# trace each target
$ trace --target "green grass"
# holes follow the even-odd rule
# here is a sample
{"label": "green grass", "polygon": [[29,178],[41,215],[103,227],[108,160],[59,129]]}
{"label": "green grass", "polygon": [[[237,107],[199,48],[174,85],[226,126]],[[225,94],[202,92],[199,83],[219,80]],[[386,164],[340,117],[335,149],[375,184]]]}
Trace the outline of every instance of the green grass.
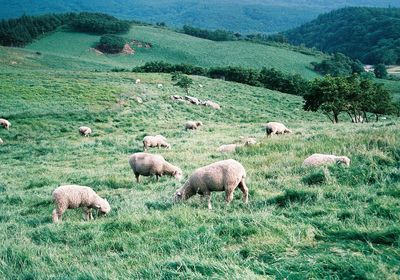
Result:
{"label": "green grass", "polygon": [[[206,67],[231,65],[252,68],[273,67],[287,73],[298,73],[307,78],[312,78],[318,76],[311,68],[310,63],[314,61],[319,62],[319,58],[303,54],[282,48],[240,41],[232,42],[216,42],[194,37],[164,29],[146,26],[138,26],[134,25],[128,34],[122,35],[129,40],[134,39],[152,43],[154,47],[150,49],[140,48],[134,48],[136,52],[134,55],[98,55],[88,50],[99,40],[99,36],[67,32],[56,32],[37,41],[25,48],[29,50],[40,51],[44,55],[39,59],[45,64],[64,69],[74,67],[89,69],[109,69],[113,67],[121,67],[130,68],[141,65],[147,62],[161,60],[173,63],[186,63]],[[74,61],[82,61],[81,66],[71,65]]]}
{"label": "green grass", "polygon": [[[2,49],[1,61],[16,60],[17,64],[4,63],[0,68],[0,115],[10,120],[13,125],[9,131],[1,129],[0,136],[6,143],[0,147],[0,279],[266,279],[396,279],[400,277],[399,198],[400,127],[396,118],[390,118],[384,122],[354,125],[348,122],[332,125],[321,114],[302,111],[302,98],[255,87],[197,77],[190,93],[202,99],[210,98],[223,106],[221,111],[171,102],[170,95],[184,93],[170,83],[170,75],[73,71],[44,68],[36,54],[18,50]],[[209,211],[204,201],[195,197],[182,204],[172,204],[172,194],[183,183],[164,176],[157,183],[154,178],[145,178],[137,185],[127,161],[129,154],[141,150],[141,141],[145,134],[164,134],[172,145],[172,150],[152,150],[183,169],[186,179],[197,167],[231,157],[241,162],[247,170],[247,184],[250,190],[250,205],[242,204],[240,191],[236,191],[232,205],[225,205],[223,193],[215,193],[212,198],[213,210]],[[111,202],[112,210],[108,216],[84,223],[81,210],[68,210],[61,225],[51,223],[52,204],[51,195],[53,188],[66,183],[89,185]],[[353,162],[349,168],[335,166],[313,169],[300,167],[304,158],[315,152],[330,153],[349,156]],[[215,152],[218,146],[239,141],[239,136],[255,136],[259,142],[256,146],[240,148],[235,154],[225,155]],[[261,125],[269,121],[283,121],[293,130],[293,134],[267,139]],[[182,124],[187,120],[200,120],[205,124],[199,131],[185,132]],[[80,137],[77,128],[82,125],[91,125],[94,134],[89,138]],[[138,95],[145,101],[142,105],[134,100]],[[133,84],[138,77],[143,84]],[[158,83],[165,85],[161,90],[156,87]]]}

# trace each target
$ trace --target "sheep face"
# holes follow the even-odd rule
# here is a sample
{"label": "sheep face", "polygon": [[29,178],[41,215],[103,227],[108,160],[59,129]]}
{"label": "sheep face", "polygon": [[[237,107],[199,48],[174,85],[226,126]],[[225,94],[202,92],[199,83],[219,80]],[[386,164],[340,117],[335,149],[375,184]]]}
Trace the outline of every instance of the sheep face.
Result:
{"label": "sheep face", "polygon": [[97,205],[96,206],[96,207],[99,211],[99,213],[104,214],[104,215],[110,212],[111,208],[107,200],[105,199],[103,199],[102,203]]}
{"label": "sheep face", "polygon": [[351,161],[348,157],[344,156],[339,158],[339,162],[345,164],[346,166],[350,166],[350,163]]}
{"label": "sheep face", "polygon": [[173,174],[174,178],[179,181],[182,179],[183,175],[183,173],[181,169],[177,168],[178,169],[174,171]]}
{"label": "sheep face", "polygon": [[183,194],[181,190],[177,190],[174,195],[173,199],[174,203],[178,203],[182,201],[183,199]]}
{"label": "sheep face", "polygon": [[203,126],[203,123],[200,121],[199,121],[195,123],[197,124],[195,125],[199,126]]}

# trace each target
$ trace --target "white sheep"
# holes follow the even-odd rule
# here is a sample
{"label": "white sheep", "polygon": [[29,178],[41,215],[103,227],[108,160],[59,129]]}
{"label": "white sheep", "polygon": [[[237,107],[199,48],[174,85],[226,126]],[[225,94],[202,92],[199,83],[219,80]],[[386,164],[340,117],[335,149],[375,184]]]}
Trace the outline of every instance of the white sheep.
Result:
{"label": "white sheep", "polygon": [[140,79],[136,79],[135,84],[140,84],[141,82],[141,80]]}
{"label": "white sheep", "polygon": [[0,144],[3,144],[4,143],[2,139],[0,137]]}
{"label": "white sheep", "polygon": [[98,209],[99,213],[104,214],[110,212],[111,208],[107,200],[102,198],[91,188],[86,186],[72,185],[64,185],[55,189],[52,194],[53,200],[56,205],[56,207],[53,211],[52,215],[54,223],[60,222],[62,218],[63,213],[68,209],[78,208],[82,208],[84,212],[85,218],[87,220],[93,219],[92,209]]}
{"label": "white sheep", "polygon": [[210,100],[208,100],[202,103],[202,104],[208,107],[210,107],[214,109],[219,110],[221,109],[221,106],[218,104]]}
{"label": "white sheep", "polygon": [[11,124],[8,120],[0,118],[0,124],[3,128],[8,129],[10,128]]}
{"label": "white sheep", "polygon": [[145,153],[136,153],[131,155],[129,159],[129,163],[135,176],[138,184],[140,181],[139,176],[150,176],[155,175],[158,182],[160,176],[167,175],[172,176],[179,180],[182,178],[182,171],[180,168],[169,163],[160,155],[156,155]]}
{"label": "white sheep", "polygon": [[175,192],[174,201],[176,202],[187,199],[196,194],[204,196],[208,201],[208,208],[212,210],[211,201],[211,192],[218,191],[225,191],[225,196],[228,203],[232,202],[234,190],[238,187],[243,193],[243,199],[246,204],[248,201],[248,189],[245,183],[246,172],[243,166],[238,162],[232,159],[220,161],[214,163],[197,169],[190,177],[182,187]]}
{"label": "white sheep", "polygon": [[202,102],[197,98],[189,96],[185,96],[184,98],[191,103],[195,105],[198,105]]}
{"label": "white sheep", "polygon": [[349,167],[350,163],[350,159],[348,157],[344,156],[340,156],[325,154],[317,154],[317,153],[310,156],[304,160],[302,165],[306,167],[307,166],[317,166],[329,164],[338,163],[342,163]]}
{"label": "white sheep", "polygon": [[185,124],[185,130],[195,130],[201,126],[203,126],[203,123],[200,121],[187,121]]}
{"label": "white sheep", "polygon": [[146,151],[150,147],[158,147],[156,148],[164,147],[170,149],[171,147],[172,146],[168,143],[167,142],[166,138],[160,135],[155,135],[157,136],[147,136],[143,138],[143,150]]}
{"label": "white sheep", "polygon": [[271,136],[275,134],[282,134],[287,133],[291,133],[293,132],[286,127],[286,126],[281,123],[277,122],[270,122],[266,124],[266,130],[267,136]]}
{"label": "white sheep", "polygon": [[157,87],[160,89],[164,88],[163,87],[163,84],[159,83],[158,85],[157,83]]}
{"label": "white sheep", "polygon": [[79,129],[79,133],[84,136],[86,137],[90,137],[89,136],[92,132],[91,128],[85,126],[81,126]]}
{"label": "white sheep", "polygon": [[235,152],[237,147],[240,145],[236,144],[227,144],[225,145],[221,145],[217,150],[218,152],[227,153]]}

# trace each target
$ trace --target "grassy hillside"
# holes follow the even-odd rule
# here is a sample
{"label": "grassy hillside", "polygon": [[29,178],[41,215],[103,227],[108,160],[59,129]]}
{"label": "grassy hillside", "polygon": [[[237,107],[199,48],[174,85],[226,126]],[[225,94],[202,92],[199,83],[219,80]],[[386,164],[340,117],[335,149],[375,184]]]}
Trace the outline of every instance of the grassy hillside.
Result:
{"label": "grassy hillside", "polygon": [[59,56],[60,67],[65,68],[64,60],[75,59],[85,59],[83,67],[88,68],[86,62],[103,65],[103,69],[114,67],[131,67],[143,64],[150,61],[161,60],[173,63],[187,63],[205,67],[234,65],[252,68],[272,67],[288,73],[300,73],[308,78],[315,77],[315,73],[309,69],[311,61],[320,61],[319,58],[276,47],[268,46],[246,42],[216,42],[194,37],[164,29],[145,26],[133,26],[130,32],[123,36],[129,40],[134,39],[152,43],[154,47],[150,49],[140,48],[135,48],[135,55],[98,55],[88,50],[99,40],[99,36],[67,32],[56,32],[28,46],[27,49],[41,52],[45,55],[50,55],[49,62],[54,66],[53,56]]}
{"label": "grassy hillside", "polygon": [[[111,73],[53,69],[44,66],[52,56],[46,52],[41,56],[23,51],[2,51],[0,60],[14,59],[18,64],[0,63],[0,115],[13,122],[10,131],[0,129],[0,136],[5,142],[0,148],[0,279],[202,279],[206,278],[221,279],[311,279],[397,279],[400,275],[400,229],[398,223],[400,216],[399,188],[400,130],[397,119],[389,119],[385,122],[357,125],[346,123],[331,125],[322,115],[302,111],[302,98],[258,88],[199,77],[192,77],[204,88],[195,87],[190,92],[201,99],[210,98],[223,106],[221,112],[196,106],[173,103],[168,96],[182,92],[171,84],[169,75],[151,74]],[[244,205],[237,190],[232,205],[225,205],[223,193],[212,194],[213,211],[207,210],[206,203],[197,196],[182,204],[173,205],[171,199],[174,192],[182,184],[164,176],[157,182],[152,178],[144,178],[140,184],[135,183],[127,161],[128,155],[140,150],[143,136],[158,133],[165,135],[172,145],[172,150],[152,150],[183,169],[186,178],[197,167],[231,157],[241,162],[247,170],[247,184],[250,190],[250,204]],[[89,222],[83,222],[80,210],[67,210],[62,225],[51,224],[51,191],[65,182],[88,185],[110,201],[113,210],[108,216]],[[321,152],[348,155],[353,162],[349,168],[339,166],[311,169],[301,168],[302,159],[315,152]],[[236,142],[240,136],[256,136],[259,142],[256,146],[244,148],[229,156],[215,152],[218,145]],[[266,140],[261,124],[273,120],[285,122],[295,133]],[[195,132],[184,132],[183,123],[190,119],[203,121],[204,127]],[[79,137],[77,129],[81,124],[93,127],[93,135],[89,138]],[[135,101],[137,95],[145,101],[142,105]],[[73,50],[64,57],[77,57]],[[70,68],[74,59],[65,59]],[[138,77],[143,84],[133,84]],[[157,88],[158,83],[165,85],[162,89]]]}
{"label": "grassy hillside", "polygon": [[184,0],[174,0],[170,1],[156,0],[50,0],[33,1],[27,0],[12,1],[0,0],[0,18],[8,18],[17,17],[23,14],[38,14],[60,12],[77,12],[81,11],[102,12],[126,19],[134,19],[152,23],[165,22],[169,25],[180,26],[187,24],[209,29],[218,29],[222,28],[239,32],[260,32],[267,33],[283,31],[300,25],[315,18],[319,14],[345,6],[370,6],[377,7],[400,6],[397,1],[389,0],[345,0],[331,1],[321,0],[317,1],[307,0],[231,0],[227,1],[211,0],[204,1]]}
{"label": "grassy hillside", "polygon": [[375,8],[349,7],[330,12],[326,14],[321,15],[316,19],[297,28],[284,32],[284,34],[293,44],[304,44],[309,47],[314,47],[325,52],[331,53],[340,52],[354,58],[356,58],[367,64],[376,64],[381,63],[388,64],[400,64],[400,51],[398,47],[400,43],[400,8]]}

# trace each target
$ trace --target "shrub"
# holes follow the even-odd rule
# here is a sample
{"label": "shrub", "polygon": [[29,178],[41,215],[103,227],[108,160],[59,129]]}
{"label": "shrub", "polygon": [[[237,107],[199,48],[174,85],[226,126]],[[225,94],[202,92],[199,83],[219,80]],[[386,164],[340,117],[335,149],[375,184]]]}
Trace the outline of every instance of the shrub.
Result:
{"label": "shrub", "polygon": [[89,13],[85,12],[77,15],[75,19],[70,24],[73,30],[80,32],[84,32],[98,34],[104,34],[108,33],[111,34],[127,32],[130,28],[130,24],[128,21],[120,20],[112,16],[106,14],[96,13]]}
{"label": "shrub", "polygon": [[101,36],[100,41],[97,46],[98,49],[103,52],[113,54],[121,52],[126,42],[125,39],[119,36],[108,34],[109,35],[105,35]]}

